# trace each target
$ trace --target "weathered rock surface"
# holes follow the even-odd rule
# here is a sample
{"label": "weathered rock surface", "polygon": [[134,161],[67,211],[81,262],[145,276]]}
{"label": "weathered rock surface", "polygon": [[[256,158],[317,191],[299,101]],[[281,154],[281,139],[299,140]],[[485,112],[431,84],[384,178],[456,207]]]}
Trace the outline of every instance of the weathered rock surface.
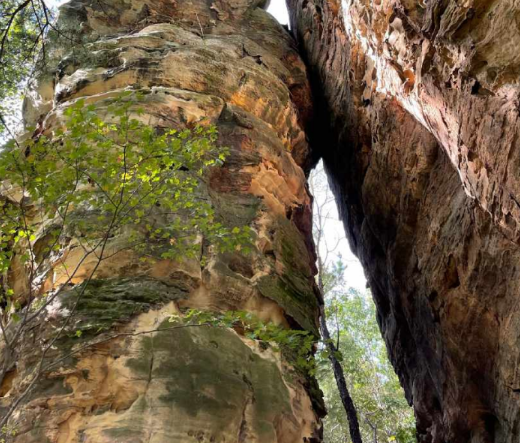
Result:
{"label": "weathered rock surface", "polygon": [[518,108],[519,86],[519,7],[514,1],[422,2],[399,0],[377,1],[289,0],[293,28],[309,68],[317,106],[313,149],[323,156],[353,248],[363,262],[378,309],[379,320],[392,360],[417,415],[420,441],[436,443],[512,443],[520,440],[520,397],[519,392],[520,324],[519,285],[520,157]]}
{"label": "weathered rock surface", "polygon": [[[102,114],[110,100],[124,89],[143,93],[144,121],[159,129],[212,123],[217,126],[221,143],[232,151],[224,166],[212,173],[206,192],[222,222],[232,226],[249,225],[256,234],[255,247],[250,256],[237,253],[217,254],[209,247],[201,247],[201,259],[177,263],[159,258],[142,262],[135,251],[121,252],[103,262],[80,302],[70,327],[72,333],[59,340],[45,360],[59,362],[53,370],[46,372],[13,416],[16,443],[191,442],[229,442],[292,443],[321,441],[320,399],[312,382],[293,369],[280,355],[229,329],[195,328],[150,332],[158,328],[168,328],[167,316],[185,307],[222,311],[246,309],[266,321],[316,332],[318,304],[314,288],[314,258],[310,233],[310,199],[306,187],[304,170],[310,162],[305,130],[311,104],[305,67],[294,48],[293,38],[253,0],[176,2],[149,0],[116,1],[72,0],[61,7],[60,22],[65,30],[73,30],[85,43],[72,50],[63,39],[48,45],[59,65],[38,79],[24,106],[26,122],[49,134],[59,123],[64,110],[81,97],[96,105]],[[7,409],[24,388],[39,358],[39,348],[49,341],[73,302],[74,292],[66,293],[25,336],[18,360],[0,386],[0,412]],[[94,270],[95,256],[81,262],[83,251],[73,239],[59,263],[49,263],[41,291],[51,291],[66,280],[62,264],[79,269],[72,283],[79,284]],[[17,295],[26,291],[23,265],[10,273],[10,283]],[[108,252],[118,249],[118,237],[108,243]],[[83,331],[81,337],[70,337],[76,329]],[[84,347],[94,339],[98,345]]]}

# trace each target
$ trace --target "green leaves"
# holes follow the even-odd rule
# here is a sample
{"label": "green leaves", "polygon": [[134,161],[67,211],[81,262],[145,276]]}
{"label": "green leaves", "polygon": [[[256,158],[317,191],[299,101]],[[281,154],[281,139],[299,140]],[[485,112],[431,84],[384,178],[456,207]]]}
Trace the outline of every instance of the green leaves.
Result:
{"label": "green leaves", "polygon": [[[123,249],[131,248],[143,256],[176,260],[199,257],[202,242],[212,245],[217,252],[236,251],[248,252],[252,243],[252,232],[248,226],[228,227],[219,222],[207,193],[204,181],[209,171],[227,158],[228,150],[217,145],[218,132],[214,126],[198,126],[192,129],[155,130],[138,120],[136,93],[127,91],[109,103],[106,120],[101,119],[99,109],[80,99],[64,111],[66,123],[51,135],[28,140],[22,147],[12,142],[0,155],[0,181],[4,183],[6,190],[0,198],[0,272],[7,272],[17,257],[30,269],[36,269],[52,255],[56,255],[71,238],[79,239],[86,254],[116,236],[122,237]],[[45,239],[45,247],[34,248],[39,239]]]}
{"label": "green leaves", "polygon": [[298,369],[311,376],[316,373],[316,364],[313,353],[316,342],[316,338],[308,331],[288,329],[270,322],[266,323],[257,318],[254,314],[243,311],[228,311],[221,313],[192,309],[188,309],[183,316],[173,315],[168,320],[173,323],[179,322],[186,325],[204,325],[215,327],[233,328],[240,331],[247,338],[264,342],[270,344],[274,350],[283,352],[291,363]]}
{"label": "green leaves", "polygon": [[4,123],[14,127],[18,118],[16,108],[23,97],[20,92],[33,71],[38,64],[43,65],[46,51],[42,51],[43,45],[43,40],[50,28],[53,20],[53,10],[48,8],[44,0],[1,0],[0,5],[0,116],[2,117],[0,125],[0,137],[4,130]]}
{"label": "green leaves", "polygon": [[[361,432],[365,441],[372,441],[376,432],[379,442],[415,443],[415,426],[412,408],[408,405],[396,375],[388,360],[386,348],[377,324],[375,307],[370,295],[361,293],[352,288],[348,288],[343,281],[344,265],[340,261],[329,267],[324,277],[328,291],[325,298],[328,322],[333,344],[339,338],[339,350],[335,357],[342,362],[343,368],[348,377],[350,391],[358,410]],[[325,349],[317,354],[319,362],[317,376],[321,388],[324,392],[329,413],[325,426],[326,441],[330,443],[342,443],[348,432],[348,426],[334,378],[327,360],[329,352]]]}
{"label": "green leaves", "polygon": [[4,425],[0,430],[0,443],[6,443],[6,439],[12,438],[16,436],[18,432],[18,428],[14,425]]}

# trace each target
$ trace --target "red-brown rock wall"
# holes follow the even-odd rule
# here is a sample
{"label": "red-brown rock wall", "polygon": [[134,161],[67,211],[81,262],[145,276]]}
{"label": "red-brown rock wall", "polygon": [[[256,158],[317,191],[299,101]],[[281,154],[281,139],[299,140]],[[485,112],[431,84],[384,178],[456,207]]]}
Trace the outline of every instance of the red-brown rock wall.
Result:
{"label": "red-brown rock wall", "polygon": [[515,443],[520,437],[519,423],[518,362],[520,358],[520,323],[518,271],[520,263],[518,228],[519,215],[518,74],[518,46],[520,35],[516,21],[519,6],[509,1],[432,2],[398,1],[323,1],[290,0],[289,4],[294,32],[309,69],[316,104],[312,146],[316,156],[323,156],[352,247],[363,262],[378,309],[379,322],[392,360],[417,414],[420,441],[439,443]]}

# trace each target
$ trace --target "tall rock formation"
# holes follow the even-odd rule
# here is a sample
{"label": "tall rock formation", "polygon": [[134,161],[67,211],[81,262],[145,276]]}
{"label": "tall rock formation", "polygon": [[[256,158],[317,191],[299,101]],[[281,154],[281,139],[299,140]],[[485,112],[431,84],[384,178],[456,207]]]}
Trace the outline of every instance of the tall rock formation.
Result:
{"label": "tall rock formation", "polygon": [[364,265],[378,309],[378,319],[393,362],[417,415],[420,442],[433,443],[512,443],[520,440],[520,298],[519,273],[520,171],[519,112],[520,14],[517,2],[471,0],[466,2],[390,0],[377,1],[289,0],[293,29],[308,64],[317,106],[313,149],[324,158],[352,246]]}
{"label": "tall rock formation", "polygon": [[[187,307],[220,311],[245,310],[283,326],[317,332],[318,301],[314,282],[314,255],[310,230],[310,201],[304,171],[310,159],[305,131],[311,101],[305,68],[295,49],[292,37],[254,0],[177,1],[139,0],[72,0],[61,7],[59,26],[63,35],[48,43],[47,50],[60,63],[39,77],[24,106],[25,120],[49,136],[60,123],[64,110],[82,97],[103,113],[111,99],[123,91],[142,92],[144,113],[141,118],[159,130],[212,123],[218,127],[221,145],[230,147],[231,154],[222,168],[214,169],[205,191],[222,222],[231,226],[249,225],[255,233],[255,248],[249,256],[237,253],[218,254],[203,242],[199,259],[178,262],[162,259],[140,261],[138,251],[124,251],[104,261],[91,282],[70,325],[85,331],[79,338],[66,333],[45,357],[60,364],[45,372],[11,418],[14,443],[108,443],[225,442],[292,443],[321,441],[320,396],[312,382],[297,371],[278,353],[228,328],[188,328],[153,333],[174,311]],[[24,335],[20,352],[0,386],[0,415],[10,407],[29,381],[42,349],[67,314],[70,294],[66,292]],[[53,291],[63,280],[63,268],[50,261],[39,279],[46,291]],[[73,237],[61,256],[70,269],[78,264],[83,251]],[[23,265],[9,273],[9,284],[23,297],[25,279]],[[73,282],[79,285],[93,269],[90,258],[82,263]],[[84,44],[72,48],[66,37],[70,31]],[[34,247],[45,240],[36,235]],[[7,352],[2,343],[0,354]]]}

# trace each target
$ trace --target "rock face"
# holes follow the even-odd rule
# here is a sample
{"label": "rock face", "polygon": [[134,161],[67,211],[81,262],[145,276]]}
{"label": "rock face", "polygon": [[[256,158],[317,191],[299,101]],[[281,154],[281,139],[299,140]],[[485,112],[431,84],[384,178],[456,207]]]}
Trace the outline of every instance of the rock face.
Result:
{"label": "rock face", "polygon": [[[78,48],[67,47],[67,41],[50,42],[48,47],[60,63],[38,79],[24,106],[25,120],[49,135],[59,123],[63,110],[82,97],[103,112],[110,100],[124,89],[143,93],[144,119],[158,129],[213,123],[218,127],[220,142],[232,152],[222,168],[213,170],[206,192],[223,224],[251,226],[255,234],[255,248],[249,256],[238,253],[217,254],[210,247],[202,247],[200,260],[187,260],[177,263],[159,258],[142,262],[135,251],[124,251],[103,262],[78,305],[70,328],[85,331],[80,337],[64,336],[45,359],[59,364],[45,372],[11,418],[15,443],[192,442],[227,442],[292,443],[321,441],[321,399],[312,381],[299,373],[278,353],[228,328],[190,328],[151,332],[168,326],[168,315],[186,307],[219,311],[246,310],[267,321],[316,333],[318,307],[314,279],[314,255],[310,231],[310,197],[306,188],[304,171],[310,160],[305,131],[311,104],[305,67],[294,48],[293,38],[254,0],[220,1],[72,0],[60,8],[60,24],[65,31],[74,31],[85,43]],[[19,356],[0,385],[0,415],[9,408],[29,382],[43,345],[48,343],[73,300],[73,290],[65,293],[37,324],[25,333]],[[81,263],[82,250],[73,238],[62,256],[69,269],[80,264],[73,283],[80,284],[94,268],[90,258]],[[53,291],[64,279],[62,268],[51,262],[41,279],[43,291]],[[9,282],[19,295],[26,291],[23,266],[10,272]]]}
{"label": "rock face", "polygon": [[518,5],[513,1],[419,2],[404,0],[383,0],[378,2],[322,0],[289,0],[292,25],[309,68],[317,105],[313,147],[316,154],[323,156],[353,248],[363,262],[378,309],[379,322],[393,363],[417,414],[419,441],[435,443],[511,443],[520,440],[520,308],[519,265],[520,222],[519,51]]}

